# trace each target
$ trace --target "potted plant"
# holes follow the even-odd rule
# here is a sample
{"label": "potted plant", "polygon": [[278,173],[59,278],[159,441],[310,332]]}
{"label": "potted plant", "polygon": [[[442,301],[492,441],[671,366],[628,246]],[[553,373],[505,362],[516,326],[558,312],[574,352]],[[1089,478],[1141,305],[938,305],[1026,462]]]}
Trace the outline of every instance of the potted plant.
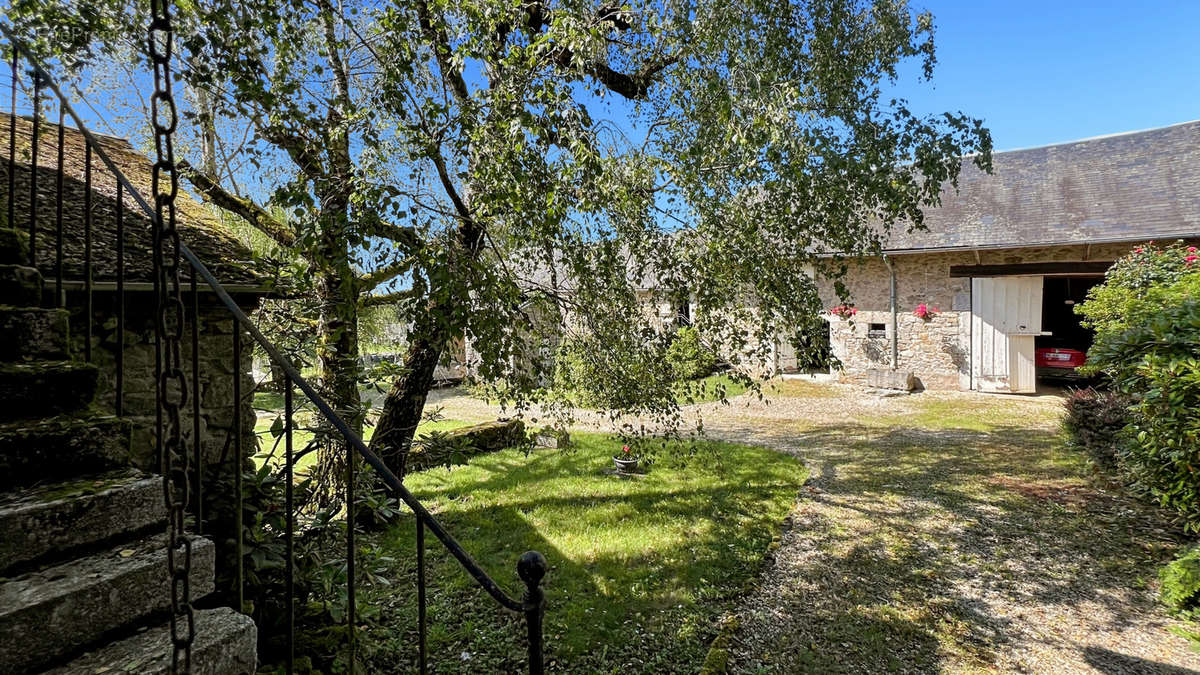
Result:
{"label": "potted plant", "polygon": [[631,473],[637,470],[639,462],[639,457],[633,453],[629,445],[623,445],[620,454],[613,456],[613,461],[619,473]]}
{"label": "potted plant", "polygon": [[920,303],[913,312],[914,315],[923,320],[929,321],[941,312],[935,307],[930,307],[924,303]]}

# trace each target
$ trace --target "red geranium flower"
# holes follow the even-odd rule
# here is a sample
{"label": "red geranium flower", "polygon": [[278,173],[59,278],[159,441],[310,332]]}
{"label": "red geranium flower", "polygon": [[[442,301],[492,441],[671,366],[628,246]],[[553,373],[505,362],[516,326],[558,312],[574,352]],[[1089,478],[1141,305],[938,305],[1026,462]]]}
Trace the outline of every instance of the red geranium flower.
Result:
{"label": "red geranium flower", "polygon": [[913,314],[921,319],[928,320],[941,312],[937,307],[929,307],[924,303],[920,303],[914,311]]}

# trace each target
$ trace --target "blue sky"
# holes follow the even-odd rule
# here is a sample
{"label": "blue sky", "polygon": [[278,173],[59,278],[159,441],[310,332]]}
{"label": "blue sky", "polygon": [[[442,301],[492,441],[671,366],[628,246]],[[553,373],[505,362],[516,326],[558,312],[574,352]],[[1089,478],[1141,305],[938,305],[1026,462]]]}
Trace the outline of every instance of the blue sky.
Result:
{"label": "blue sky", "polygon": [[1200,0],[1104,0],[1088,2],[1061,0],[912,0],[913,8],[930,10],[935,16],[938,63],[932,83],[916,83],[916,77],[907,77],[896,91],[910,100],[914,110],[929,113],[958,110],[983,119],[992,132],[996,150],[1021,148],[1107,134],[1151,128],[1200,118]]}

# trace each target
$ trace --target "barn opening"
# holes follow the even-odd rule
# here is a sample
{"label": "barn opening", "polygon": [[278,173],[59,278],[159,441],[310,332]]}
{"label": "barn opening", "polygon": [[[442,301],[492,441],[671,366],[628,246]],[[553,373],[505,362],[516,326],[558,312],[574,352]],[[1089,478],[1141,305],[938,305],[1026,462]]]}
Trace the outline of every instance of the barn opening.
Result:
{"label": "barn opening", "polygon": [[1076,368],[1083,365],[1093,339],[1092,332],[1083,326],[1073,308],[1085,300],[1090,289],[1103,280],[1103,273],[1111,263],[1102,262],[980,266],[950,270],[972,273],[971,311],[972,315],[971,388],[982,391],[1017,393],[1037,393],[1039,383],[1061,385],[1064,380],[1082,380]]}
{"label": "barn opening", "polygon": [[1076,369],[1084,363],[1086,354],[1093,341],[1093,332],[1081,324],[1080,317],[1075,311],[1075,307],[1085,301],[1089,290],[1104,280],[1100,275],[1084,276],[1048,276],[1043,279],[1042,308],[1042,328],[1045,334],[1036,337],[1036,372],[1039,383],[1059,384],[1082,379]]}

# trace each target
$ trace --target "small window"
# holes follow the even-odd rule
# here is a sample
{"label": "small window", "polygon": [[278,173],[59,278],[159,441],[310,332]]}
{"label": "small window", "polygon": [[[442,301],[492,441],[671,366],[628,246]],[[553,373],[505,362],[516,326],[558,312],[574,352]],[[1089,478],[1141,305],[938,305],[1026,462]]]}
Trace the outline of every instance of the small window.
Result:
{"label": "small window", "polygon": [[887,333],[886,324],[882,323],[868,323],[868,337],[886,337]]}

